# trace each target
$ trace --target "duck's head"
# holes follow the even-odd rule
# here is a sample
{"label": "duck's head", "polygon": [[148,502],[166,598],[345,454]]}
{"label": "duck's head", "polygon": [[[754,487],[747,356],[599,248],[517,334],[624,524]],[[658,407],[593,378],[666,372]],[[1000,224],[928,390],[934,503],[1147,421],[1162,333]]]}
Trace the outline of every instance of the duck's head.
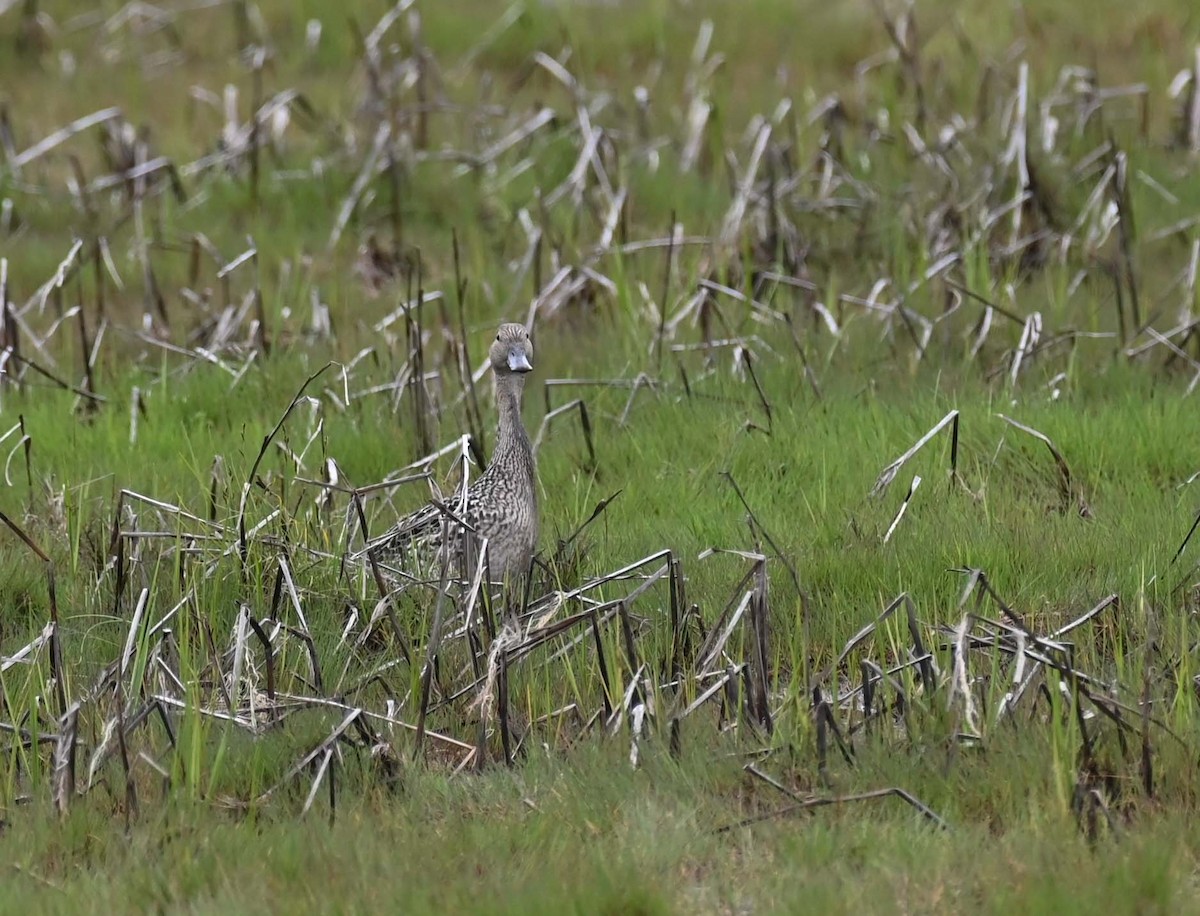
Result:
{"label": "duck's head", "polygon": [[524,374],[533,370],[533,344],[525,327],[518,323],[505,323],[500,326],[490,349],[490,361],[496,375]]}

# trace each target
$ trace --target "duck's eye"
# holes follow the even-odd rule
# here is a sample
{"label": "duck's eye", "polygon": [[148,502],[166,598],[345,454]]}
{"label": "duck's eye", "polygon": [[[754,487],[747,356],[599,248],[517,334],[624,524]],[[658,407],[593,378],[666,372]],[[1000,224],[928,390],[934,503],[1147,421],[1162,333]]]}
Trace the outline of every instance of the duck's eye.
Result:
{"label": "duck's eye", "polygon": [[499,334],[497,334],[496,339],[498,341],[502,340],[501,339],[501,335]]}

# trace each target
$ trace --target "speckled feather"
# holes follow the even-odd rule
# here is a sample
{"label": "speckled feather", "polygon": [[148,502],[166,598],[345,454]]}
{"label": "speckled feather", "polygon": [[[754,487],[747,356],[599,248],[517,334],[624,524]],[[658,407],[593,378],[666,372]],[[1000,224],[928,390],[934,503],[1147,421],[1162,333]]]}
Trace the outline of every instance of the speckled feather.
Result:
{"label": "speckled feather", "polygon": [[[481,537],[487,537],[489,570],[493,579],[513,578],[527,571],[539,535],[535,458],[521,415],[525,374],[532,369],[533,346],[523,325],[503,324],[490,350],[490,361],[495,374],[496,402],[499,415],[496,449],[491,463],[480,477],[469,484],[465,509],[462,509],[462,488],[442,504]],[[384,560],[421,554],[443,557],[447,547],[452,558],[460,549],[462,530],[431,503],[400,520],[389,532],[371,542],[366,548]],[[449,542],[443,546],[443,534],[449,530]]]}

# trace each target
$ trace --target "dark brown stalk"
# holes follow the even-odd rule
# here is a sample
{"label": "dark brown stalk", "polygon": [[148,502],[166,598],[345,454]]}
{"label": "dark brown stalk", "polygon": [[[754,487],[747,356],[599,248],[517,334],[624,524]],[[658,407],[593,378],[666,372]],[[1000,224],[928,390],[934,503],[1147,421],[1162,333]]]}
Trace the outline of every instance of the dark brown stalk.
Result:
{"label": "dark brown stalk", "polygon": [[244,484],[240,501],[237,520],[238,540],[238,549],[244,571],[248,562],[248,549],[245,516],[249,494],[254,483],[259,467],[269,448],[271,443],[301,399],[309,385],[320,376],[331,366],[333,362],[328,362],[307,378],[301,386],[276,424],[269,434],[265,436]]}

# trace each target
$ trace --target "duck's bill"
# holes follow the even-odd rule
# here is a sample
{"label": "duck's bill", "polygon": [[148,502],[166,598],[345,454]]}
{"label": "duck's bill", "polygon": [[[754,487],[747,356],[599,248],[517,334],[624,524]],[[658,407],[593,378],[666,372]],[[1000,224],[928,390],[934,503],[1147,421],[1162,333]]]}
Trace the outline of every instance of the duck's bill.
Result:
{"label": "duck's bill", "polygon": [[510,371],[517,372],[530,372],[533,368],[525,352],[519,349],[515,349],[510,351],[508,358],[508,367]]}

